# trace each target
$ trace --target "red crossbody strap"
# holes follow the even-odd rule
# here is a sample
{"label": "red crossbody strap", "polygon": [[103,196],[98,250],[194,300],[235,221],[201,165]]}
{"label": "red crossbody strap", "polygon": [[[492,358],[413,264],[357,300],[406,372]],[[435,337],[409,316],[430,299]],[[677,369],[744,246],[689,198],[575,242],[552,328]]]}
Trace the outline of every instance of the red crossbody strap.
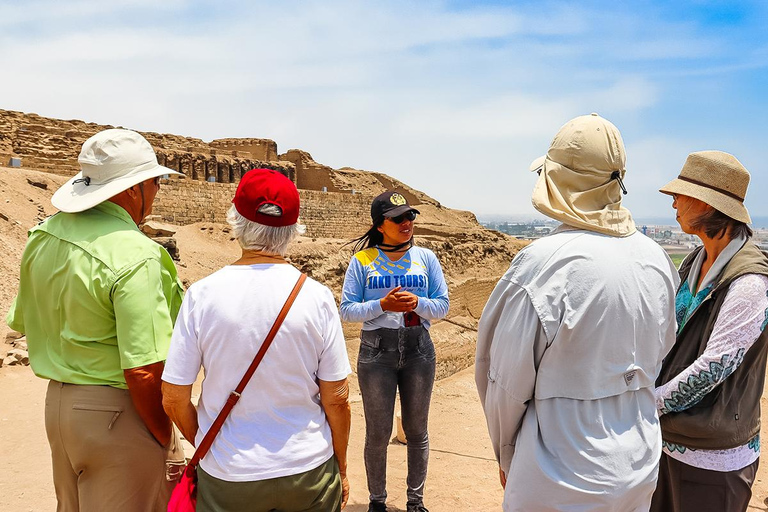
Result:
{"label": "red crossbody strap", "polygon": [[229,413],[240,398],[241,394],[257,368],[261,362],[263,358],[296,298],[307,277],[303,272],[299,278],[266,337],[260,349],[235,390],[231,393],[222,409],[199,445],[189,463],[189,466],[196,466],[199,461],[206,455]]}

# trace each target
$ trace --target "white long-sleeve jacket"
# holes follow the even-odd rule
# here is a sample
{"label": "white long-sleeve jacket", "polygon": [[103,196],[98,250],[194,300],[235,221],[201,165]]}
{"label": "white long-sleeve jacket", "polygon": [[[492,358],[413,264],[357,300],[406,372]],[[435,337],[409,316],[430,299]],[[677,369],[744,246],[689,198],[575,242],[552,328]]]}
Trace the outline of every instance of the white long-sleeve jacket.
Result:
{"label": "white long-sleeve jacket", "polygon": [[517,255],[491,295],[480,320],[476,359],[476,381],[494,449],[507,478],[504,510],[533,510],[628,511],[647,510],[655,484],[661,444],[654,394],[654,382],[662,361],[675,339],[674,296],[679,277],[670,259],[657,244],[638,232],[626,237],[614,237],[562,226],[553,234],[532,243]]}

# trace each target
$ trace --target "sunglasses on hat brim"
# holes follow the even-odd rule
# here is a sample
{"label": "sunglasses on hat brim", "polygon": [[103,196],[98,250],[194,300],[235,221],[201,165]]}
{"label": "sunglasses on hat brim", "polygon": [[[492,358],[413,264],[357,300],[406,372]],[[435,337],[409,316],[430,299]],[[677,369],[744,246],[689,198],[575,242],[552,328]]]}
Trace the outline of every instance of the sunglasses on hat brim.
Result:
{"label": "sunglasses on hat brim", "polygon": [[417,213],[412,210],[408,211],[395,217],[386,217],[391,221],[397,224],[403,223],[406,220],[413,221],[417,217]]}

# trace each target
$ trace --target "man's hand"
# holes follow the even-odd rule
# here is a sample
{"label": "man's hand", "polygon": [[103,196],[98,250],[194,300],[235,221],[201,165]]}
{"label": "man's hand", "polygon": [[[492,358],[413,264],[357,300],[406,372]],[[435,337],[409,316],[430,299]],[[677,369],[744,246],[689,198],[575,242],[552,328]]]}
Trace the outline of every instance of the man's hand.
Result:
{"label": "man's hand", "polygon": [[401,286],[397,286],[390,291],[386,296],[380,299],[380,303],[383,311],[404,312],[412,311],[418,303],[418,297],[411,293],[406,291],[400,291],[402,287]]}
{"label": "man's hand", "polygon": [[507,478],[505,473],[501,467],[499,467],[499,472],[500,482],[503,489],[505,489],[506,485]]}
{"label": "man's hand", "polygon": [[131,399],[139,415],[151,433],[161,445],[166,446],[170,441],[172,433],[171,421],[163,410],[161,390],[161,378],[164,367],[163,361],[147,365],[124,370],[124,375]]}
{"label": "man's hand", "polygon": [[349,482],[346,474],[341,475],[342,493],[342,500],[341,507],[342,509],[346,507],[349,498],[350,488]]}

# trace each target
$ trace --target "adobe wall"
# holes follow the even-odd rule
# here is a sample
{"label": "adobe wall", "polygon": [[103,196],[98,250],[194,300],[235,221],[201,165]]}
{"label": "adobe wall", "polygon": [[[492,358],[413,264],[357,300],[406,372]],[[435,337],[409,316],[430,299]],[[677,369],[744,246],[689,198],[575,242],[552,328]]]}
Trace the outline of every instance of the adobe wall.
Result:
{"label": "adobe wall", "polygon": [[[141,132],[155,150],[159,163],[184,175],[165,180],[154,210],[167,221],[183,225],[202,221],[223,222],[237,183],[248,170],[255,168],[270,168],[280,171],[295,182],[303,200],[302,221],[308,226],[308,235],[313,237],[350,238],[361,235],[369,226],[369,207],[372,197],[387,189],[398,189],[414,206],[426,203],[440,206],[436,201],[383,174],[351,169],[338,171],[314,161],[309,153],[298,149],[292,149],[283,154],[277,154],[277,143],[268,139],[246,138],[218,139],[208,143],[196,138],[151,132]],[[82,143],[93,135],[112,126],[73,120],[62,120],[0,109],[0,165],[7,165],[11,157],[20,157],[22,167],[71,176],[80,171],[77,159]]]}
{"label": "adobe wall", "polygon": [[[183,173],[193,179],[203,181],[213,179],[220,183],[236,183],[246,171],[255,168],[271,168],[279,171],[296,181],[294,165],[289,161],[277,162],[277,144],[269,139],[222,139],[207,143],[197,138],[151,132],[139,132],[148,140],[155,150],[160,164]],[[43,117],[38,115],[0,109],[0,164],[7,165],[9,157],[20,157],[23,167],[71,176],[79,172],[78,157],[83,142],[93,135],[112,126],[73,120],[63,120]]]}
{"label": "adobe wall", "polygon": [[197,222],[206,222],[225,223],[227,210],[231,204],[237,185],[233,183],[209,183],[188,179],[167,179],[161,180],[161,187],[156,197],[152,213],[161,216],[163,221],[179,225],[185,225]]}
{"label": "adobe wall", "polygon": [[368,195],[305,190],[299,190],[302,206],[299,220],[307,226],[307,236],[322,238],[337,238],[350,239],[358,237],[365,233],[370,227],[370,208],[373,197]]}
{"label": "adobe wall", "polygon": [[322,191],[324,186],[328,192],[345,192],[349,194],[350,190],[345,190],[337,187],[331,177],[335,171],[329,167],[318,163],[314,161],[308,152],[296,149],[292,149],[278,156],[278,160],[287,161],[293,164],[296,178],[295,182],[298,189]]}
{"label": "adobe wall", "polygon": [[[199,222],[209,222],[222,223],[226,222],[226,213],[229,208],[237,186],[233,183],[209,183],[188,179],[164,179],[154,204],[153,214],[161,216],[163,221],[179,225],[184,225]],[[299,190],[301,201],[300,222],[307,226],[307,236],[321,238],[340,238],[349,239],[362,235],[370,226],[370,205],[372,197],[358,194],[340,193]]]}
{"label": "adobe wall", "polygon": [[216,139],[209,143],[209,146],[238,153],[247,153],[253,158],[265,161],[274,161],[278,160],[277,145],[275,141],[268,139],[242,138],[229,138],[225,139]]}

